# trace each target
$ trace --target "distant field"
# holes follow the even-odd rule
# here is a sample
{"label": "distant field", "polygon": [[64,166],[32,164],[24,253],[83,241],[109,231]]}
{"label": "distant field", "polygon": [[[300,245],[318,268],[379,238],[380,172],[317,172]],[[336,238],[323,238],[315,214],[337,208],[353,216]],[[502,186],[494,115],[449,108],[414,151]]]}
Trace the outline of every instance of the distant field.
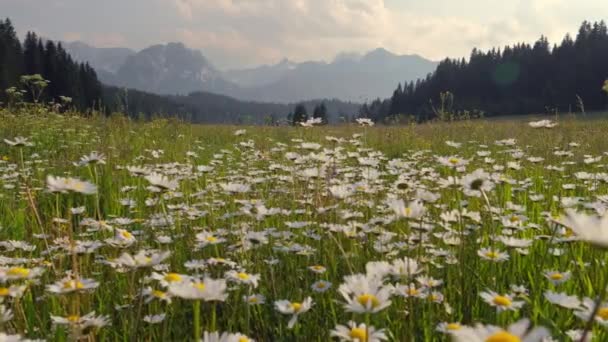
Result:
{"label": "distant field", "polygon": [[[555,129],[533,129],[527,117],[392,127],[331,126],[306,128],[191,125],[169,120],[140,123],[121,118],[78,118],[46,113],[34,116],[1,111],[0,116],[0,292],[0,332],[50,340],[153,341],[217,340],[210,332],[226,333],[224,341],[448,341],[452,335],[471,341],[541,341],[524,337],[526,319],[539,336],[551,336],[558,341],[577,340],[589,322],[595,341],[607,341],[608,303],[594,301],[608,280],[603,243],[606,226],[597,216],[605,213],[608,203],[607,143],[608,119],[582,120],[560,115]],[[495,325],[489,329],[473,328],[476,324]]]}

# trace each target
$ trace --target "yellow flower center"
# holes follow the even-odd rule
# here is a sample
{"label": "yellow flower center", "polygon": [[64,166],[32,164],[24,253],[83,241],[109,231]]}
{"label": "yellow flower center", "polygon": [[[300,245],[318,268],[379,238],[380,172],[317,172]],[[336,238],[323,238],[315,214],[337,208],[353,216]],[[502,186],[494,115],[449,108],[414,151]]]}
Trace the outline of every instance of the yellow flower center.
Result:
{"label": "yellow flower center", "polygon": [[250,342],[251,340],[249,338],[245,337],[240,337],[238,341],[239,342]]}
{"label": "yellow flower center", "polygon": [[314,265],[316,266],[312,266],[311,268],[316,271],[321,271],[325,268],[324,267],[319,265]]}
{"label": "yellow flower center", "polygon": [[326,286],[326,284],[322,282],[320,282],[316,284],[316,287],[320,289],[324,289]]}
{"label": "yellow flower center", "polygon": [[206,239],[208,242],[213,243],[217,241],[217,238],[213,236],[208,236]]}
{"label": "yellow flower center", "polygon": [[415,296],[419,294],[419,290],[415,288],[410,288],[407,290],[407,294],[411,296]]}
{"label": "yellow flower center", "polygon": [[371,294],[363,294],[357,297],[357,301],[362,305],[366,307],[371,303],[371,307],[374,308],[379,307],[380,303],[377,297]]}
{"label": "yellow flower center", "polygon": [[293,302],[295,303],[291,303],[291,307],[295,313],[299,312],[301,310],[302,306],[302,304],[297,302]]}
{"label": "yellow flower center", "polygon": [[608,307],[604,307],[599,309],[597,315],[595,315],[605,321],[607,321],[608,319]]}
{"label": "yellow flower center", "polygon": [[10,268],[7,272],[7,275],[15,277],[19,277],[23,278],[27,277],[30,273],[30,270],[26,268],[18,267],[12,267],[14,268]]}
{"label": "yellow flower center", "polygon": [[201,291],[203,291],[205,288],[205,284],[202,282],[198,282],[193,285],[193,286],[197,289]]}
{"label": "yellow flower center", "polygon": [[65,289],[82,289],[84,288],[84,284],[82,282],[73,280],[69,280],[69,281],[64,282],[63,287]]}
{"label": "yellow flower center", "polygon": [[121,232],[121,236],[125,239],[129,240],[133,238],[133,235],[129,232],[125,230]]}
{"label": "yellow flower center", "polygon": [[485,341],[486,342],[521,342],[522,340],[517,336],[512,334],[505,331],[500,331],[488,337]]}
{"label": "yellow flower center", "polygon": [[249,274],[242,272],[241,272],[237,274],[237,276],[239,279],[244,281],[249,280],[250,276]]}
{"label": "yellow flower center", "polygon": [[176,273],[169,273],[165,275],[164,280],[168,282],[178,282],[182,280],[182,276]]}
{"label": "yellow flower center", "polygon": [[158,290],[154,290],[152,293],[153,296],[157,298],[164,298],[166,295],[166,293],[162,291]]}
{"label": "yellow flower center", "polygon": [[564,276],[560,273],[553,273],[555,274],[551,274],[550,277],[553,280],[559,280],[563,279]]}
{"label": "yellow flower center", "polygon": [[71,315],[67,317],[67,320],[72,323],[75,323],[79,321],[80,320],[80,316],[76,315]]}
{"label": "yellow flower center", "polygon": [[489,251],[485,253],[485,256],[491,259],[495,259],[498,258],[499,254],[495,251]]}
{"label": "yellow flower center", "polygon": [[410,216],[412,213],[412,209],[409,207],[405,207],[403,210],[403,215],[406,216]]}
{"label": "yellow flower center", "polygon": [[568,228],[566,228],[565,231],[564,236],[566,237],[570,237],[574,235],[574,233],[572,229]]}
{"label": "yellow flower center", "polygon": [[454,165],[459,163],[459,159],[455,158],[451,158],[447,161],[451,164]]}
{"label": "yellow flower center", "polygon": [[258,303],[258,298],[256,297],[250,297],[248,301],[250,302],[248,303],[254,303],[252,304]]}
{"label": "yellow flower center", "polygon": [[499,306],[511,306],[512,302],[509,298],[505,296],[498,295],[494,297],[493,302],[495,304]]}
{"label": "yellow flower center", "polygon": [[446,325],[446,329],[448,330],[452,330],[452,331],[456,330],[460,330],[461,329],[461,325],[458,323],[450,323]]}
{"label": "yellow flower center", "polygon": [[10,294],[10,290],[8,288],[2,287],[0,289],[0,296],[3,297],[8,296]]}
{"label": "yellow flower center", "polygon": [[367,341],[367,332],[365,328],[361,328],[355,327],[356,328],[352,328],[349,334],[349,338],[350,336],[353,340],[357,339],[358,341],[365,342]]}

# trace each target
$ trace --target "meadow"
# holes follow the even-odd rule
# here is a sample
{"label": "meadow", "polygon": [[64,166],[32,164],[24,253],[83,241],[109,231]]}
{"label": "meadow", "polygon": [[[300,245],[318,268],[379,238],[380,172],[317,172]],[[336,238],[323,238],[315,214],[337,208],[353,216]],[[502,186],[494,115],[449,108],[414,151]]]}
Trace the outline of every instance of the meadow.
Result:
{"label": "meadow", "polygon": [[487,341],[491,342],[608,340],[608,302],[604,301],[608,274],[605,263],[608,243],[608,220],[602,218],[608,206],[608,121],[562,118],[556,126],[518,121],[471,121],[390,127],[355,125],[308,127],[248,127],[192,125],[172,120],[137,122],[120,117],[90,118],[47,112],[31,115],[1,110],[0,119],[0,340],[42,339],[57,341],[360,341]]}

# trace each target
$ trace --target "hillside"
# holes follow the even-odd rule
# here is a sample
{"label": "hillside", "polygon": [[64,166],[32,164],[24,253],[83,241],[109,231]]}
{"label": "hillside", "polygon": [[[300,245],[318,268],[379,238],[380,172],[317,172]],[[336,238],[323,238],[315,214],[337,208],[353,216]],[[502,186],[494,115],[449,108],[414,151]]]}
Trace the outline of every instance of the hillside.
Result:
{"label": "hillside", "polygon": [[360,102],[379,97],[385,97],[398,83],[423,77],[434,70],[436,63],[415,55],[397,55],[383,49],[376,49],[364,55],[350,54],[341,54],[332,62],[310,62],[296,63],[285,59],[274,65],[266,65],[249,69],[221,71],[198,50],[189,49],[183,43],[171,43],[163,45],[155,45],[130,55],[127,50],[116,50],[124,60],[107,58],[109,51],[103,50],[97,55],[89,47],[86,54],[78,53],[78,59],[89,62],[100,71],[100,77],[103,82],[112,85],[131,88],[158,94],[183,95],[199,91],[209,92],[233,97],[242,100],[267,102],[288,103],[320,98],[333,98],[345,101]]}

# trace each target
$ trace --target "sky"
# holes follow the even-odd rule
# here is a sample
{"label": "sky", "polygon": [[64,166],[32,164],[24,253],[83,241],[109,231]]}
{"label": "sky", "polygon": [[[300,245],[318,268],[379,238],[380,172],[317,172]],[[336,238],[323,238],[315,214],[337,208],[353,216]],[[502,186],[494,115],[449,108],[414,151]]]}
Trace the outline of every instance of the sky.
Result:
{"label": "sky", "polygon": [[399,54],[417,54],[433,60],[439,60],[448,57],[467,57],[473,47],[484,49],[523,41],[532,42],[544,34],[553,43],[559,43],[568,31],[574,36],[583,20],[595,21],[608,18],[608,7],[605,0],[463,0],[0,0],[0,16],[11,18],[20,36],[31,30],[46,38],[68,41],[79,40],[98,47],[127,47],[138,50],[154,44],[180,41],[192,48],[199,49],[219,68],[242,68],[275,63],[286,57],[294,61],[321,60],[330,61],[339,53],[364,52],[380,47]]}

